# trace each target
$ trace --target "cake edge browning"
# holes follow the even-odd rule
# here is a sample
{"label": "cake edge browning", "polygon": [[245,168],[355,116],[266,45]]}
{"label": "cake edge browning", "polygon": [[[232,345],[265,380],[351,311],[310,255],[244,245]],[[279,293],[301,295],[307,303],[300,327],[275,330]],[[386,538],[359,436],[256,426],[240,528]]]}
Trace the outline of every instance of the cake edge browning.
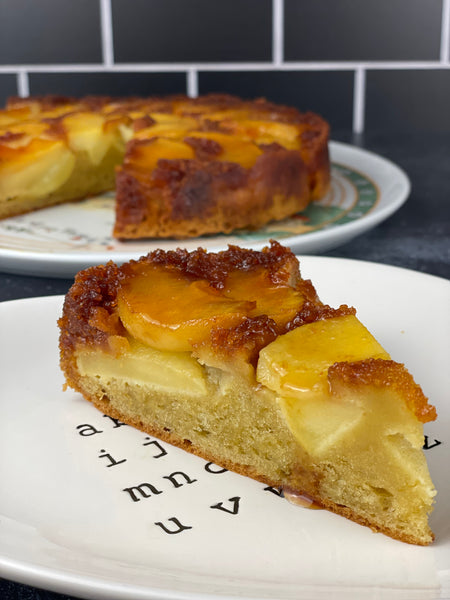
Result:
{"label": "cake edge browning", "polygon": [[245,228],[257,229],[273,221],[279,221],[305,209],[312,199],[308,181],[309,175],[307,167],[297,152],[287,150],[265,151],[250,169],[244,169],[239,164],[212,161],[206,162],[197,159],[159,160],[157,168],[150,174],[137,173],[130,166],[122,165],[116,169],[116,218],[114,233],[115,238],[170,237],[179,239],[217,233],[230,234],[233,230]]}

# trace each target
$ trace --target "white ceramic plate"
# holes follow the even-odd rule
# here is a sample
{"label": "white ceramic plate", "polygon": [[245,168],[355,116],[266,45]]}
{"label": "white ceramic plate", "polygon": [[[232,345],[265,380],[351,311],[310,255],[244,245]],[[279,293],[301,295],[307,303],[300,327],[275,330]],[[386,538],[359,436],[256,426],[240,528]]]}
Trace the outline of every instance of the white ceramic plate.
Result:
{"label": "white ceramic plate", "polygon": [[77,203],[71,203],[0,221],[0,271],[45,276],[70,277],[83,268],[111,260],[120,263],[143,255],[156,248],[173,249],[181,246],[191,249],[201,246],[211,250],[225,249],[229,243],[260,249],[272,239],[278,239],[295,251],[304,254],[319,253],[340,245],[372,228],[387,218],[403,204],[410,192],[410,183],[404,172],[391,162],[375,154],[344,144],[331,142],[332,182],[330,191],[326,197],[292,218],[269,225],[257,231],[240,231],[230,235],[208,236],[186,240],[152,240],[120,242],[111,238],[114,216],[114,201],[112,193]]}
{"label": "white ceramic plate", "polygon": [[[443,279],[398,268],[341,259],[305,257],[301,261],[303,276],[312,277],[323,300],[335,305],[346,302],[359,307],[358,315],[396,359],[405,363],[439,411],[439,420],[425,426],[429,449],[426,453],[439,497],[430,522],[436,534],[436,544],[425,548],[400,543],[328,512],[296,508],[256,481],[228,472],[104,416],[73,391],[62,392],[63,379],[58,367],[57,322],[63,299],[50,297],[0,303],[0,485],[0,576],[84,598],[111,600],[220,600],[226,598],[329,600],[393,599],[424,600],[450,597],[450,408],[447,395],[450,388],[450,283]],[[142,484],[146,497],[130,488]]]}

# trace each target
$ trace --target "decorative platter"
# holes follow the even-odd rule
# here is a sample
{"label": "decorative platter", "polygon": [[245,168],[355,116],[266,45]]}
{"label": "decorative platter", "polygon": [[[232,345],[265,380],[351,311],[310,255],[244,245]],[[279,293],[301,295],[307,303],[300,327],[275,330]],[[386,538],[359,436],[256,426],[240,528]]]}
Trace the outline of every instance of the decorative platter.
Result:
{"label": "decorative platter", "polygon": [[349,145],[330,142],[330,153],[332,164],[331,190],[322,200],[311,205],[304,211],[291,218],[271,224],[257,231],[240,230],[229,235],[207,236],[186,240],[146,240],[121,242],[111,237],[114,219],[114,198],[112,193],[74,203],[65,204],[0,221],[0,271],[54,277],[70,277],[83,268],[112,260],[119,263],[141,256],[156,248],[173,249],[180,247],[191,249],[201,246],[216,251],[233,244],[260,249],[272,239],[276,239],[300,254],[317,254],[345,243],[374,227],[398,210],[408,197],[410,190],[409,179],[400,168],[383,157]]}
{"label": "decorative platter", "polygon": [[[413,546],[393,540],[326,511],[302,509],[287,502],[272,488],[223,469],[106,417],[72,390],[62,391],[63,379],[58,366],[58,335],[56,323],[62,307],[62,297],[37,298],[0,303],[0,413],[0,577],[91,600],[218,600],[228,599],[319,600],[431,600],[450,597],[450,439],[449,370],[450,283],[443,279],[398,268],[350,260],[316,257],[301,257],[303,276],[312,278],[323,301],[336,305],[345,302],[357,306],[360,318],[395,359],[405,363],[437,408],[438,420],[425,426],[425,452],[439,496],[430,522],[437,539],[430,547]],[[429,299],[433,297],[433,310],[429,311]]]}

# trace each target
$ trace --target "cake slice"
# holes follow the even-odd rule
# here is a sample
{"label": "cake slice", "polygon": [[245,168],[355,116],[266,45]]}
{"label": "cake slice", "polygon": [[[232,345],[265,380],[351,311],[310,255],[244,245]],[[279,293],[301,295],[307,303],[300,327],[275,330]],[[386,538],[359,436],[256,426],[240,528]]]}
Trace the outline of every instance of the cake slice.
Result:
{"label": "cake slice", "polygon": [[67,383],[104,413],[231,470],[284,490],[286,494],[306,496],[318,505],[405,542],[426,545],[434,539],[427,522],[435,493],[423,452],[423,423],[435,419],[437,414],[404,366],[394,361],[358,319],[354,309],[344,305],[334,309],[320,301],[310,280],[302,280],[296,256],[274,241],[261,252],[233,247],[218,253],[156,250],[147,256],[119,267],[112,263],[80,272],[66,297],[59,325],[61,364]]}

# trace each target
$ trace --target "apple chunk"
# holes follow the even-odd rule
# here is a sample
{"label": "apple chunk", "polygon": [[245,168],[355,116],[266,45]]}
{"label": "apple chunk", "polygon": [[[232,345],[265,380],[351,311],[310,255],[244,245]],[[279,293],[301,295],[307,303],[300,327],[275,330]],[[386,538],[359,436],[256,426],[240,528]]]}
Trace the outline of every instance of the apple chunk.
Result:
{"label": "apple chunk", "polygon": [[277,326],[282,327],[293,317],[303,304],[303,297],[299,290],[291,285],[274,283],[263,268],[246,271],[237,269],[228,275],[223,286],[215,287],[206,279],[189,275],[173,267],[158,265],[149,265],[144,262],[135,264],[122,280],[118,294],[118,308],[121,321],[131,335],[142,342],[160,350],[186,351],[209,338],[212,329],[232,329],[241,324],[245,319],[265,315],[274,320]]}
{"label": "apple chunk", "polygon": [[389,356],[378,342],[353,314],[333,318],[320,320],[301,326],[279,337],[260,352],[256,379],[271,389],[284,396],[298,397],[303,393],[316,392],[320,394],[327,393],[327,376],[329,367],[337,362],[350,362],[373,358],[389,359]]}
{"label": "apple chunk", "polygon": [[236,300],[251,300],[255,302],[255,306],[250,313],[249,317],[256,317],[262,315],[268,315],[281,329],[292,319],[302,306],[304,301],[302,293],[291,285],[279,283],[272,281],[267,270],[263,268],[260,268],[245,272],[238,270],[232,271],[227,278],[224,292],[227,296]]}
{"label": "apple chunk", "polygon": [[343,362],[351,363],[372,358],[388,360],[389,356],[377,341],[353,314],[333,318],[320,320],[297,328],[286,334],[279,337],[261,351],[257,368],[257,381],[279,394],[279,402],[291,429],[298,440],[313,455],[322,454],[344,439],[350,438],[357,427],[362,428],[365,423],[364,410],[369,411],[369,402],[362,406],[358,395],[347,389],[337,398],[330,395],[328,376],[330,366]]}
{"label": "apple chunk", "polygon": [[254,302],[235,300],[225,297],[223,293],[209,285],[207,281],[188,278],[175,270],[160,268],[152,266],[144,271],[124,280],[118,293],[118,303],[119,315],[124,326],[136,339],[161,350],[185,351],[192,350],[192,344],[199,343],[208,337],[211,327],[233,327],[241,323],[254,306]]}

